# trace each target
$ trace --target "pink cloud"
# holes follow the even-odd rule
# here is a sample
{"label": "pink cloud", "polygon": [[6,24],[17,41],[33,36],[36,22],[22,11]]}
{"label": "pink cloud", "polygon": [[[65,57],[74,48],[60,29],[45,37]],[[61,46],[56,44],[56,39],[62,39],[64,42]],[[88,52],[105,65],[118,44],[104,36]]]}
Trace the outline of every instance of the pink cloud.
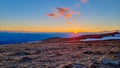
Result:
{"label": "pink cloud", "polygon": [[53,9],[57,10],[55,11],[57,12],[47,14],[47,16],[54,17],[61,17],[59,16],[66,18],[64,19],[69,19],[70,18],[75,14],[80,14],[80,12],[76,12],[70,9],[71,8],[58,7]]}
{"label": "pink cloud", "polygon": [[57,15],[54,13],[51,13],[47,14],[47,16],[55,17]]}
{"label": "pink cloud", "polygon": [[71,11],[69,12],[65,15],[66,20],[67,19],[71,18],[74,14],[80,14],[80,12]]}
{"label": "pink cloud", "polygon": [[79,0],[83,3],[87,3],[89,1],[87,0]]}
{"label": "pink cloud", "polygon": [[69,13],[65,15],[65,18],[68,19],[72,17],[72,15],[73,14]]}
{"label": "pink cloud", "polygon": [[80,14],[80,12],[71,11],[71,14]]}
{"label": "pink cloud", "polygon": [[67,11],[69,11],[69,8],[68,8],[59,7],[55,8],[59,13],[61,16],[66,14]]}

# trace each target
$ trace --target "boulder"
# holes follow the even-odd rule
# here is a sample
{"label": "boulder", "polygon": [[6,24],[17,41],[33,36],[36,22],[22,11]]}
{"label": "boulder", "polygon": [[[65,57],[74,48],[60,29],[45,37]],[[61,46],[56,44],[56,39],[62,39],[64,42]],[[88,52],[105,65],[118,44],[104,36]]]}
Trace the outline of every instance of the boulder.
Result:
{"label": "boulder", "polygon": [[115,60],[107,59],[103,59],[101,62],[101,64],[106,65],[116,66],[120,66],[120,60]]}

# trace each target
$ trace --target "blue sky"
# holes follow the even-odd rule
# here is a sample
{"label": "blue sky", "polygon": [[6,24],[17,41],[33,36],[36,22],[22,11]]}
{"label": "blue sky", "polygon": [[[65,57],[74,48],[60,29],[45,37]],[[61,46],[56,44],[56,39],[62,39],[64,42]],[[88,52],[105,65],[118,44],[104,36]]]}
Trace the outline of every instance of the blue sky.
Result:
{"label": "blue sky", "polygon": [[[18,31],[24,31],[49,32],[63,32],[76,31],[80,32],[84,31],[89,32],[99,31],[110,30],[120,30],[120,0],[88,0],[87,3],[83,3],[79,1],[81,0],[0,0],[0,30]],[[53,12],[54,10],[52,9],[57,7],[61,7],[70,8],[75,11],[79,11],[80,13],[80,15],[75,14],[75,15],[72,16],[72,18],[68,19],[67,20],[61,17],[55,18],[54,18],[47,16],[47,14]],[[72,23],[69,25],[66,24],[67,21],[71,21]],[[77,7],[75,7],[76,2],[77,3],[79,3],[79,6]]]}

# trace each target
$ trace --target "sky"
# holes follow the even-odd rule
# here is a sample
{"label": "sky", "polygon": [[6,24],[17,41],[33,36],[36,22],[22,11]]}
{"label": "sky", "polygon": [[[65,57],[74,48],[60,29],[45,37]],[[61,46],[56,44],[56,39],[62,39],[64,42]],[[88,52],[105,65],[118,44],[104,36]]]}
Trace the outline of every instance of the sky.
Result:
{"label": "sky", "polygon": [[3,31],[15,31],[34,32],[90,32],[107,31],[116,30],[120,30],[120,0],[0,0],[0,30]]}

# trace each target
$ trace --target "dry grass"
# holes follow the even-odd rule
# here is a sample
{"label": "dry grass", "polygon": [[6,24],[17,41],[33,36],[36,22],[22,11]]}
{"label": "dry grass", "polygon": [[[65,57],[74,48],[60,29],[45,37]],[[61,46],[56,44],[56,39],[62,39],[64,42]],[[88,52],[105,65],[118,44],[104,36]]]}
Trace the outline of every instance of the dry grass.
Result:
{"label": "dry grass", "polygon": [[[102,41],[88,42],[70,43],[58,43],[60,42],[54,43],[40,43],[42,42],[32,43],[20,44],[6,45],[0,46],[0,68],[17,68],[21,67],[22,68],[54,68],[59,67],[63,65],[67,65],[68,62],[76,63],[81,64],[83,64],[87,66],[90,65],[91,62],[97,62],[99,58],[100,58],[105,55],[105,54],[111,47],[113,48],[110,53],[106,56],[105,57],[105,58],[109,58],[115,60],[120,60],[120,57],[117,57],[118,52],[120,55],[120,40],[116,41]],[[71,65],[73,64],[68,63]]]}

